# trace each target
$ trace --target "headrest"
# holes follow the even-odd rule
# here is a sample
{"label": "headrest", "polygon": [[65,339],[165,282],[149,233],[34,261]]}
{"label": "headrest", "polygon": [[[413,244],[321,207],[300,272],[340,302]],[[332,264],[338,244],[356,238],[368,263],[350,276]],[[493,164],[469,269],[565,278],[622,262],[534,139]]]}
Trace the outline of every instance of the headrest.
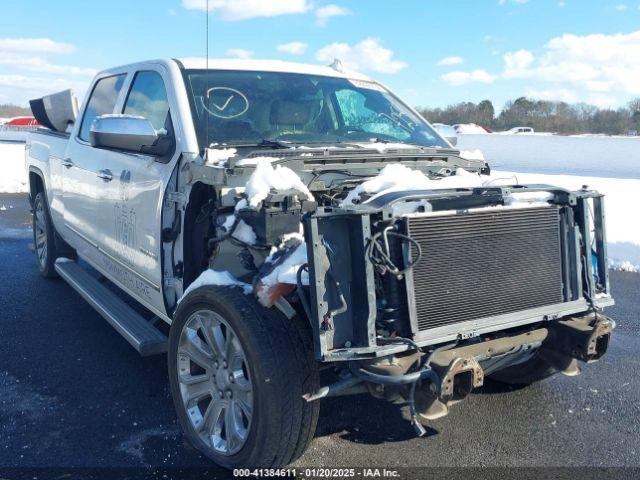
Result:
{"label": "headrest", "polygon": [[304,125],[310,121],[313,102],[296,102],[281,100],[277,100],[272,103],[270,115],[270,120],[272,124],[279,125]]}

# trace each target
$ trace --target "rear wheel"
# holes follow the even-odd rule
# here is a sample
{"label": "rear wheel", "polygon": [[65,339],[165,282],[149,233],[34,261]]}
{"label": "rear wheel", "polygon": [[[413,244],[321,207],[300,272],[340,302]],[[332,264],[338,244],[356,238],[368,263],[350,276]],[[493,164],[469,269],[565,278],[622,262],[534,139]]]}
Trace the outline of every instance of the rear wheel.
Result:
{"label": "rear wheel", "polygon": [[318,402],[306,403],[301,396],[318,388],[318,374],[308,331],[298,318],[288,319],[278,312],[263,308],[254,299],[235,287],[204,286],[194,290],[180,302],[170,331],[168,357],[170,386],[178,417],[185,434],[192,444],[219,465],[229,468],[244,467],[277,467],[289,464],[303,453],[314,434],[319,409]]}
{"label": "rear wheel", "polygon": [[47,278],[51,278],[57,276],[54,266],[57,255],[55,237],[55,231],[51,221],[45,194],[44,192],[39,192],[35,197],[33,204],[33,214],[32,223],[34,239],[34,249],[39,269],[42,275]]}

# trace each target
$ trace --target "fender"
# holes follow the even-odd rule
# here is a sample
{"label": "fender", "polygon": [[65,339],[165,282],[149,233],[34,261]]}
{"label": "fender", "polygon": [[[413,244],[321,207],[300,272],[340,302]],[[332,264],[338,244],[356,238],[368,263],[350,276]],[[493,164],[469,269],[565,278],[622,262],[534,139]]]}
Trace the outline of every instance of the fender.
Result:
{"label": "fender", "polygon": [[38,179],[40,180],[42,189],[46,193],[46,184],[45,177],[41,169],[35,166],[31,165],[29,167],[29,200],[31,208],[33,208],[33,199],[39,190]]}

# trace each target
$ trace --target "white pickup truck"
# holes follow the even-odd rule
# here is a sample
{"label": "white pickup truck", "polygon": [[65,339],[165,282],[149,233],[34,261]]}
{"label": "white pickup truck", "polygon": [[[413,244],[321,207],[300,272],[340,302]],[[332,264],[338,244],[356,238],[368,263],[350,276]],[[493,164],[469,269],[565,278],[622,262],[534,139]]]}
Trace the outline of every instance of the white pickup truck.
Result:
{"label": "white pickup truck", "polygon": [[[36,258],[43,277],[61,276],[143,355],[167,353],[170,389],[186,437],[206,455],[224,467],[287,465],[301,456],[314,435],[321,397],[360,393],[406,403],[416,432],[425,433],[422,425],[441,417],[488,377],[501,382],[527,384],[558,372],[579,374],[578,361],[593,362],[605,354],[614,324],[600,310],[612,304],[607,273],[603,196],[589,190],[572,192],[546,185],[496,185],[485,161],[464,158],[417,113],[380,84],[363,75],[343,71],[338,61],[331,67],[257,61],[187,59],[147,61],[98,73],[80,110],[69,91],[32,101],[32,110],[44,128],[31,135],[26,147]],[[106,280],[120,288],[117,295]]]}

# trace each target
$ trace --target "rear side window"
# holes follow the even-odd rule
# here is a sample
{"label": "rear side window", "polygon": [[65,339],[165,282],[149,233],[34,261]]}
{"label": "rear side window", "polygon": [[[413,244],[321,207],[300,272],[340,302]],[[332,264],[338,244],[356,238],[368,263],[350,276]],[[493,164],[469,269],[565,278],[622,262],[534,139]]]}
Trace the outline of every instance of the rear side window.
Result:
{"label": "rear side window", "polygon": [[123,114],[141,116],[149,120],[153,127],[157,130],[164,128],[169,109],[165,85],[159,73],[152,71],[141,71],[136,74],[126,101]]}
{"label": "rear side window", "polygon": [[124,82],[125,74],[121,74],[101,79],[96,84],[91,94],[81,125],[79,137],[85,141],[89,141],[89,134],[91,126],[96,117],[106,114],[112,114],[120,91]]}

